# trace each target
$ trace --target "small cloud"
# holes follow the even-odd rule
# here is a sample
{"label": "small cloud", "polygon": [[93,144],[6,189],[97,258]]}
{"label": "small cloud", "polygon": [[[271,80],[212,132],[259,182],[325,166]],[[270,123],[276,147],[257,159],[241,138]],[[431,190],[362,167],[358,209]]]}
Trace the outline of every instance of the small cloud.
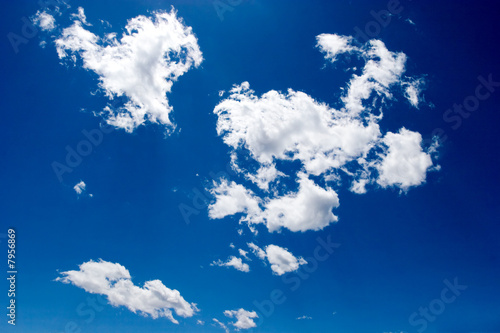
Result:
{"label": "small cloud", "polygon": [[241,249],[238,249],[240,255],[245,258],[245,259],[250,260],[247,255],[248,253],[248,252]]}
{"label": "small cloud", "polygon": [[237,328],[238,329],[247,329],[251,328],[256,327],[256,323],[254,322],[252,318],[258,318],[258,314],[254,311],[250,312],[245,310],[241,308],[242,309],[236,310],[228,310],[224,311],[224,315],[230,318],[236,317],[237,321],[231,324]]}
{"label": "small cloud", "polygon": [[215,318],[213,318],[213,321],[227,333],[229,332],[229,330],[226,325],[221,322]]}
{"label": "small cloud", "polygon": [[312,320],[312,317],[304,315],[300,317],[295,318],[297,319],[295,320]]}
{"label": "small cloud", "polygon": [[248,272],[250,271],[249,266],[248,264],[242,262],[242,259],[234,256],[231,256],[226,262],[220,261],[222,260],[215,261],[210,264],[212,266],[218,266],[233,267],[238,270],[244,272]]}
{"label": "small cloud", "polygon": [[260,259],[264,261],[267,260],[271,266],[273,273],[280,276],[286,273],[298,270],[299,266],[306,264],[308,262],[301,257],[297,258],[290,252],[286,249],[276,245],[271,244],[266,247],[265,251],[260,248],[256,245],[252,243],[246,244],[251,248],[254,254]]}
{"label": "small cloud", "polygon": [[201,320],[197,320],[197,324],[200,325],[204,325],[205,323],[205,322]]}
{"label": "small cloud", "polygon": [[416,23],[410,19],[408,17],[405,21],[410,24],[414,26],[416,26]]}
{"label": "small cloud", "polygon": [[86,189],[86,184],[82,181],[78,182],[73,188],[78,195],[82,194]]}
{"label": "small cloud", "polygon": [[39,27],[42,31],[50,31],[56,28],[55,19],[52,15],[51,15],[44,11],[39,11],[32,17],[32,21],[34,25]]}

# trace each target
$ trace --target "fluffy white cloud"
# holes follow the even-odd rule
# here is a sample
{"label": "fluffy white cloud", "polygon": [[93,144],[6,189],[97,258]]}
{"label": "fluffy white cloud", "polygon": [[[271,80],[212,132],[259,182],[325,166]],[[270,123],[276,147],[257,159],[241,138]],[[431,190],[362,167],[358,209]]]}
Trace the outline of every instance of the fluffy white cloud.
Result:
{"label": "fluffy white cloud", "polygon": [[226,179],[222,179],[218,186],[211,189],[211,193],[216,196],[217,200],[216,202],[210,205],[209,212],[209,217],[213,219],[219,219],[229,215],[245,212],[251,215],[256,215],[260,210],[259,205],[260,199],[255,197],[253,193],[242,186],[237,184],[234,182],[229,183]]}
{"label": "fluffy white cloud", "polygon": [[169,116],[172,109],[166,96],[171,90],[174,81],[193,67],[199,66],[203,59],[197,40],[190,27],[185,26],[174,10],[169,13],[163,12],[153,12],[152,17],[138,16],[129,20],[121,39],[117,39],[115,34],[109,34],[102,38],[83,28],[86,23],[83,8],[76,16],[77,18],[72,26],[64,29],[61,36],[55,41],[59,58],[64,59],[71,55],[71,59],[76,63],[77,55],[82,59],[84,68],[95,72],[99,78],[99,84],[110,100],[124,95],[128,101],[117,109],[106,107],[101,113],[108,123],[131,132],[146,121],[163,124],[169,131],[175,127]]}
{"label": "fluffy white cloud", "polygon": [[268,245],[265,249],[265,251],[261,249],[256,245],[252,243],[248,243],[248,245],[252,250],[256,256],[262,260],[267,260],[271,266],[273,273],[277,275],[282,275],[288,272],[296,271],[299,267],[301,265],[307,264],[307,261],[300,257],[296,258],[293,254],[286,249],[275,245]]}
{"label": "fluffy white cloud", "polygon": [[391,186],[397,186],[405,190],[412,186],[416,186],[425,182],[427,170],[433,165],[430,155],[424,152],[421,146],[422,138],[419,133],[410,131],[402,127],[398,133],[387,132],[382,142],[387,146],[387,151],[383,157],[382,161],[376,165],[379,172],[377,183],[384,187]]}
{"label": "fluffy white cloud", "polygon": [[256,323],[253,320],[253,318],[258,318],[257,312],[253,311],[247,311],[241,308],[242,309],[236,310],[228,310],[224,311],[224,315],[230,318],[234,318],[234,316],[237,320],[237,321],[231,324],[237,328],[238,329],[247,329],[251,328],[256,327]]}
{"label": "fluffy white cloud", "polygon": [[[350,190],[360,194],[365,193],[369,185],[396,186],[404,190],[411,186],[416,186],[424,183],[426,174],[433,164],[430,155],[432,147],[423,149],[421,140],[403,128],[398,135],[391,133],[383,134],[379,124],[395,91],[402,93],[415,108],[419,105],[422,80],[404,76],[406,60],[405,53],[389,51],[381,40],[372,40],[364,44],[359,44],[351,37],[327,34],[317,36],[317,46],[327,60],[334,62],[341,53],[348,53],[365,61],[364,66],[349,79],[339,102],[340,109],[333,108],[312,98],[307,94],[290,89],[285,93],[272,90],[258,96],[247,81],[233,87],[228,94],[213,110],[217,117],[217,133],[230,148],[231,162],[235,172],[249,183],[224,180],[215,181],[210,191],[216,200],[209,206],[209,218],[217,219],[241,213],[240,223],[245,223],[256,233],[255,224],[264,224],[270,232],[286,228],[292,231],[319,230],[338,220],[331,210],[339,206],[339,199],[333,187],[341,185],[347,179],[350,183]],[[300,162],[300,167],[293,170],[285,163]],[[295,190],[290,191],[288,186],[293,179],[296,183]]]}
{"label": "fluffy white cloud", "polygon": [[229,183],[225,180],[211,190],[217,200],[209,206],[209,217],[218,218],[239,213],[247,213],[241,220],[250,223],[248,225],[264,223],[270,231],[276,231],[283,227],[293,231],[320,230],[330,223],[337,221],[337,217],[332,213],[332,209],[338,207],[339,203],[338,197],[335,191],[329,188],[325,189],[315,184],[312,180],[308,179],[306,174],[299,173],[299,187],[298,191],[274,198],[270,198],[263,201],[252,192],[233,182]]}
{"label": "fluffy white cloud", "polygon": [[32,17],[32,21],[34,25],[39,27],[42,31],[50,31],[54,30],[56,26],[55,22],[55,18],[50,14],[44,11],[39,11]]}
{"label": "fluffy white cloud", "polygon": [[137,286],[132,283],[129,271],[122,265],[101,260],[97,262],[91,260],[80,265],[78,271],[72,270],[59,273],[63,276],[55,279],[64,283],[70,283],[85,290],[90,293],[106,295],[110,304],[114,306],[124,306],[134,313],[138,311],[145,316],[149,315],[154,319],[161,317],[167,318],[174,323],[178,324],[178,321],[173,317],[172,310],[179,316],[184,317],[191,317],[198,311],[195,304],[186,302],[177,290],[168,289],[160,280],[147,281],[142,288]]}
{"label": "fluffy white cloud", "polygon": [[335,63],[337,55],[355,50],[356,48],[352,46],[353,38],[350,36],[341,36],[334,34],[321,34],[316,37],[317,41],[317,46],[321,51],[325,53],[325,58],[331,61]]}
{"label": "fluffy white cloud", "polygon": [[211,263],[211,266],[218,266],[233,267],[238,270],[244,272],[248,272],[250,271],[249,266],[248,264],[242,262],[242,259],[234,256],[231,256],[226,262],[220,261],[222,260],[215,261]]}
{"label": "fluffy white cloud", "polygon": [[288,272],[296,271],[299,267],[301,265],[307,264],[307,261],[302,258],[297,258],[291,253],[285,249],[281,247],[274,245],[270,245],[266,247],[267,258],[271,266],[271,268],[276,275],[282,275]]}
{"label": "fluffy white cloud", "polygon": [[82,181],[80,181],[80,182],[76,184],[73,188],[77,194],[82,194],[86,189],[86,184]]}

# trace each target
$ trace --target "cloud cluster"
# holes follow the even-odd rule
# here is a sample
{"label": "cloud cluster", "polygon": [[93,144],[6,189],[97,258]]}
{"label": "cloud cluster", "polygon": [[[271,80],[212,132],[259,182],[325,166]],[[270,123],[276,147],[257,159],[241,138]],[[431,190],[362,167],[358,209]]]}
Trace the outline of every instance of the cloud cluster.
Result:
{"label": "cloud cluster", "polygon": [[[251,89],[248,81],[232,87],[228,96],[215,107],[213,112],[217,117],[217,133],[230,149],[233,168],[245,181],[239,183],[225,179],[216,180],[210,190],[215,200],[209,207],[209,217],[213,219],[239,214],[241,223],[246,223],[253,232],[256,224],[264,224],[270,232],[284,228],[295,231],[319,230],[338,220],[331,210],[339,206],[339,199],[334,188],[347,179],[351,191],[361,194],[366,192],[368,186],[395,187],[403,191],[425,182],[427,173],[433,165],[429,149],[422,147],[422,136],[403,127],[397,133],[383,132],[379,124],[395,92],[400,92],[408,101],[410,106],[419,107],[421,80],[405,76],[406,55],[389,51],[381,40],[373,40],[358,46],[352,37],[327,34],[317,36],[317,46],[328,61],[333,62],[343,53],[348,53],[364,61],[364,66],[350,78],[339,101],[340,108],[336,109],[304,93],[290,89],[285,93],[272,90],[259,96]],[[293,169],[290,165],[300,162],[300,167]],[[290,182],[296,184],[290,190]]]}
{"label": "cloud cluster", "polygon": [[99,78],[99,86],[110,100],[122,96],[127,97],[127,102],[117,109],[106,106],[101,113],[108,123],[131,132],[146,121],[163,124],[169,131],[175,127],[169,116],[172,109],[166,96],[171,90],[173,82],[193,67],[198,67],[203,59],[197,40],[190,27],[185,26],[174,10],[170,12],[153,12],[152,17],[138,16],[129,20],[122,36],[119,40],[114,32],[100,38],[83,26],[88,24],[83,10],[80,6],[74,17],[74,24],[64,29],[60,37],[55,40],[59,59],[70,58],[75,64],[80,57],[84,68],[95,72]]}
{"label": "cloud cluster", "polygon": [[55,279],[64,283],[70,283],[90,293],[106,295],[110,304],[114,306],[124,306],[134,313],[138,312],[145,316],[149,315],[154,319],[161,317],[165,317],[175,324],[179,322],[173,317],[172,310],[180,317],[192,317],[198,309],[194,303],[189,303],[180,295],[179,291],[167,288],[160,280],[154,280],[145,282],[144,287],[138,287],[132,283],[129,271],[122,265],[101,260],[97,262],[91,260],[80,265],[77,271],[72,270],[59,273],[63,276]]}

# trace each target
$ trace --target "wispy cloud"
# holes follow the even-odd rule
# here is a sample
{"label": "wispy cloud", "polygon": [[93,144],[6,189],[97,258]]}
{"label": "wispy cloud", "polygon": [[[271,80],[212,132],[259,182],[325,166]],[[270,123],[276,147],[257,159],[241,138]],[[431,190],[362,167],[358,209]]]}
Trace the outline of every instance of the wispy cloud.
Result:
{"label": "wispy cloud", "polygon": [[312,317],[304,315],[303,316],[297,317],[296,320],[312,320]]}
{"label": "wispy cloud", "polygon": [[234,256],[232,256],[225,262],[224,262],[220,260],[215,261],[210,264],[212,266],[217,266],[232,267],[240,271],[245,272],[249,272],[250,270],[249,265],[245,263],[243,263],[241,258],[238,258]]}

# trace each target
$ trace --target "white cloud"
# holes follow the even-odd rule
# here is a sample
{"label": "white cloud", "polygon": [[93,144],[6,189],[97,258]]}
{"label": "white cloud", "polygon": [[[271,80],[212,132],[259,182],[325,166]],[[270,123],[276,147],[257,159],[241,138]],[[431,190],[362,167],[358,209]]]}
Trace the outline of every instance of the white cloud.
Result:
{"label": "white cloud", "polygon": [[296,271],[299,267],[301,265],[307,264],[307,261],[300,257],[296,258],[293,254],[286,249],[275,245],[268,245],[265,249],[265,251],[261,249],[256,245],[252,243],[248,243],[248,245],[259,259],[268,261],[274,274],[278,275],[282,275],[288,272]]}
{"label": "white cloud", "polygon": [[248,264],[242,262],[242,259],[234,256],[231,256],[226,262],[220,261],[222,260],[215,261],[210,264],[212,266],[218,266],[233,267],[238,270],[244,272],[248,272],[250,271],[249,266]]}
{"label": "white cloud", "polygon": [[356,48],[352,46],[353,38],[350,36],[341,36],[334,34],[321,34],[316,37],[317,41],[317,46],[321,51],[325,53],[325,58],[332,62],[336,62],[336,56],[340,54],[353,51]]}
{"label": "white cloud", "polygon": [[108,123],[131,132],[146,121],[163,124],[170,131],[175,127],[169,116],[172,109],[166,96],[171,90],[173,83],[191,68],[199,66],[203,59],[197,40],[190,27],[185,26],[174,10],[169,13],[163,12],[153,12],[152,17],[138,16],[129,20],[121,39],[117,39],[115,34],[109,34],[102,38],[85,29],[83,8],[73,25],[64,29],[61,36],[55,41],[59,57],[63,59],[71,55],[71,59],[76,62],[76,55],[80,56],[83,62],[83,67],[96,73],[99,77],[99,85],[110,100],[125,95],[127,102],[116,109],[105,107],[101,113]]}
{"label": "white cloud", "polygon": [[298,175],[299,191],[274,198],[270,198],[263,201],[252,192],[232,181],[230,185],[225,179],[211,190],[217,200],[209,206],[209,217],[214,218],[220,218],[238,213],[247,213],[241,220],[250,223],[248,225],[264,223],[270,231],[276,231],[283,227],[293,231],[319,230],[333,222],[337,222],[337,217],[332,213],[332,209],[338,207],[339,201],[336,192],[330,188],[323,188],[317,185],[302,172]]}
{"label": "white cloud", "polygon": [[393,85],[400,82],[405,69],[406,55],[402,53],[389,52],[381,40],[371,40],[361,53],[366,60],[366,62],[361,75],[354,75],[349,83],[347,95],[342,98],[346,110],[353,115],[358,115],[368,107],[363,102],[371,97],[373,93],[388,99],[392,99],[392,95],[389,88]]}
{"label": "white cloud", "polygon": [[213,321],[227,333],[229,332],[229,330],[226,325],[221,322],[215,318],[213,318]]}
{"label": "white cloud", "polygon": [[65,283],[70,283],[90,293],[106,295],[110,304],[114,306],[124,306],[134,313],[138,312],[146,317],[148,315],[155,319],[159,317],[164,317],[168,319],[172,322],[178,324],[178,321],[174,318],[171,310],[174,310],[177,315],[185,318],[193,316],[197,310],[195,303],[187,303],[177,290],[168,289],[160,280],[154,280],[145,282],[144,287],[138,287],[132,283],[129,271],[122,265],[101,260],[97,262],[91,260],[80,265],[78,271],[72,271],[61,272],[62,277],[55,278],[56,280]]}
{"label": "white cloud", "polygon": [[420,96],[422,88],[422,86],[424,83],[423,79],[416,79],[405,83],[404,85],[405,87],[405,96],[410,103],[413,107],[418,108],[420,103]]}
{"label": "white cloud", "polygon": [[247,244],[249,247],[259,259],[264,260],[265,260],[267,255],[265,251],[264,251],[256,245],[253,243],[249,243]]}
{"label": "white cloud", "polygon": [[87,22],[85,12],[84,14],[84,10],[82,7],[78,7],[78,13],[76,14],[71,14],[71,17],[75,19],[80,21],[82,23],[87,26],[91,26],[91,24]]}
{"label": "white cloud", "polygon": [[248,255],[247,257],[248,252],[242,249],[238,249],[239,254],[246,259],[249,260]]}
{"label": "white cloud", "polygon": [[43,31],[52,31],[56,26],[55,22],[55,18],[50,14],[44,11],[38,11],[34,16],[32,19],[33,24],[37,26]]}
{"label": "white cloud", "polygon": [[302,258],[297,258],[291,253],[285,249],[275,245],[270,245],[266,247],[267,258],[271,266],[271,268],[276,275],[282,275],[288,272],[296,271],[299,267],[301,265],[307,264],[307,261]]}
{"label": "white cloud", "polygon": [[201,320],[197,320],[197,324],[200,325],[204,325],[205,323],[205,322]]}
{"label": "white cloud", "polygon": [[410,131],[402,127],[398,133],[394,133],[388,132],[384,137],[383,142],[388,148],[381,161],[376,166],[379,172],[377,183],[384,187],[391,186],[397,186],[406,191],[409,187],[419,185],[425,182],[427,170],[432,166],[432,161],[430,155],[424,152],[421,147],[422,138],[419,133]]}
{"label": "white cloud", "polygon": [[248,190],[241,185],[236,184],[234,181],[230,183],[223,178],[217,186],[211,189],[211,193],[216,196],[217,200],[216,202],[210,205],[209,212],[209,217],[213,219],[219,219],[229,215],[245,212],[249,214],[254,215],[260,211],[259,204],[260,200],[254,196],[252,192]]}
{"label": "white cloud", "polygon": [[[233,170],[247,182],[239,183],[225,179],[215,180],[210,191],[216,200],[208,207],[210,219],[219,219],[240,213],[240,223],[246,223],[252,231],[256,233],[255,225],[264,224],[270,232],[284,228],[294,231],[321,230],[338,219],[331,211],[340,205],[334,186],[341,186],[347,178],[351,192],[365,194],[369,186],[396,186],[404,190],[411,186],[418,186],[424,182],[426,173],[432,169],[431,151],[434,147],[423,149],[421,140],[417,140],[402,129],[400,135],[384,134],[379,124],[395,92],[402,94],[414,107],[418,107],[423,80],[405,76],[406,55],[401,52],[390,52],[382,41],[374,40],[358,45],[352,37],[327,34],[317,36],[317,46],[325,55],[325,59],[333,62],[342,52],[356,56],[365,62],[364,66],[349,79],[339,101],[337,109],[316,100],[307,94],[290,89],[285,93],[272,90],[258,96],[247,81],[233,86],[228,95],[212,111],[217,115],[217,133],[229,148]],[[403,152],[397,144],[398,140],[410,150]],[[301,166],[294,169],[287,166],[293,161]],[[290,190],[289,183],[295,180],[296,189]],[[395,161],[401,158],[405,158],[398,167]]]}
{"label": "white cloud", "polygon": [[295,318],[297,319],[295,320],[307,320],[305,319],[310,320],[312,319],[312,317],[304,315],[300,317]]}
{"label": "white cloud", "polygon": [[86,189],[86,184],[82,181],[80,181],[80,182],[76,184],[73,188],[77,194],[82,194]]}
{"label": "white cloud", "polygon": [[236,322],[230,323],[238,329],[247,329],[251,328],[256,327],[256,323],[253,320],[253,318],[258,318],[257,312],[253,311],[247,311],[241,308],[242,309],[236,310],[228,310],[224,311],[224,315],[230,318],[234,318],[234,316],[237,320]]}

